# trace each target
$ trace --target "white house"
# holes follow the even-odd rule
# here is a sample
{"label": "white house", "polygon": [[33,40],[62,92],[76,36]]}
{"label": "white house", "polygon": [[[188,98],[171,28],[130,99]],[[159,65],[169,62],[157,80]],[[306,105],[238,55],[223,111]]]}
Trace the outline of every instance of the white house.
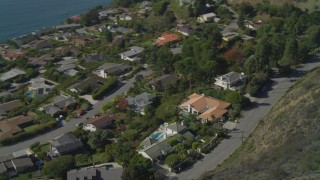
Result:
{"label": "white house", "polygon": [[144,51],[144,48],[136,46],[132,46],[129,51],[123,52],[119,54],[121,58],[121,59],[130,61],[134,61],[139,59],[140,58],[136,57]]}
{"label": "white house", "polygon": [[119,20],[124,21],[128,21],[132,20],[132,17],[129,15],[125,14],[121,14],[119,17]]}
{"label": "white house", "polygon": [[202,23],[210,21],[214,21],[215,17],[216,19],[216,14],[214,13],[208,13],[206,14],[201,15],[198,17],[198,21]]}
{"label": "white house", "polygon": [[242,73],[232,72],[230,72],[226,74],[215,78],[215,85],[216,85],[223,88],[224,89],[236,90],[238,89],[244,84],[246,76]]}
{"label": "white house", "polygon": [[48,83],[45,79],[41,78],[36,78],[30,81],[29,92],[32,93],[32,97],[40,97],[49,94],[54,87],[54,84]]}

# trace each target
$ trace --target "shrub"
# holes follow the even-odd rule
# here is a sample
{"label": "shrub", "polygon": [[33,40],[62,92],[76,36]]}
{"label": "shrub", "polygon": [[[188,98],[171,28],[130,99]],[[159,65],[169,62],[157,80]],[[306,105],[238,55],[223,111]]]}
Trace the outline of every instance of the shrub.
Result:
{"label": "shrub", "polygon": [[117,86],[118,81],[116,77],[111,77],[108,82],[98,89],[94,90],[92,94],[92,97],[95,101],[96,100],[102,97],[108,93],[114,88]]}
{"label": "shrub", "polygon": [[49,130],[56,125],[56,122],[53,120],[51,120],[44,123],[39,124],[36,128],[32,130],[27,132],[23,132],[11,137],[3,138],[5,139],[0,140],[0,144],[4,145],[8,145],[19,142],[20,141],[25,140],[25,139],[33,137],[39,134]]}
{"label": "shrub", "polygon": [[42,173],[50,177],[57,178],[65,178],[67,171],[68,171],[73,168],[74,168],[75,164],[75,162],[74,158],[70,155],[66,155],[57,158],[45,164],[42,170]]}
{"label": "shrub", "polygon": [[167,156],[165,160],[165,162],[169,167],[173,167],[177,165],[180,161],[180,158],[178,154],[171,154]]}

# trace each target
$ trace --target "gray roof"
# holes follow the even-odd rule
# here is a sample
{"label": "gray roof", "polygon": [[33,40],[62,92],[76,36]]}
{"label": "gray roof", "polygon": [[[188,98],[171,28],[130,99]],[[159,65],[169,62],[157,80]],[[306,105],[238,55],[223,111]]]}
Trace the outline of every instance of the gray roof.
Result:
{"label": "gray roof", "polygon": [[75,64],[66,64],[68,65],[64,65],[56,69],[57,71],[62,72],[73,69],[74,69],[78,66]]}
{"label": "gray roof", "polygon": [[98,53],[94,54],[91,54],[85,57],[84,60],[88,62],[91,62],[102,61],[104,57],[102,54],[96,54]]}
{"label": "gray roof", "polygon": [[88,167],[82,168],[78,170],[74,170],[68,171],[67,175],[67,179],[70,180],[86,180],[84,179],[93,180],[95,179],[100,180],[105,180],[109,179],[116,180],[121,180],[121,176],[123,172],[123,168],[121,166],[119,167],[113,167],[112,165],[108,165],[100,166],[99,165],[95,167]]}
{"label": "gray roof", "polygon": [[70,105],[75,103],[75,101],[70,97],[59,96],[61,95],[57,96],[56,95],[54,103],[46,105],[42,107],[48,114],[53,115],[54,115],[59,112],[63,111],[64,108],[69,106]]}
{"label": "gray roof", "polygon": [[32,48],[36,49],[40,49],[51,48],[53,47],[53,43],[49,42],[51,41],[45,40],[38,40],[40,41],[36,41],[32,46]]}
{"label": "gray roof", "polygon": [[23,149],[23,150],[16,151],[12,153],[15,158],[23,157],[27,157],[29,155],[27,151],[27,149]]}
{"label": "gray roof", "polygon": [[144,108],[149,105],[152,104],[156,96],[148,93],[143,93],[139,95],[138,95],[135,97],[129,97],[127,98],[129,107],[133,110],[136,111],[144,111]]}
{"label": "gray roof", "polygon": [[186,131],[186,132],[182,134],[184,138],[192,140],[194,140],[195,137],[194,136],[190,131]]}
{"label": "gray roof", "polygon": [[51,140],[51,145],[56,148],[60,155],[63,154],[67,153],[80,148],[83,146],[82,142],[75,136],[71,133],[67,133],[55,139]]}
{"label": "gray roof", "polygon": [[2,81],[6,81],[16,77],[20,75],[22,75],[26,74],[26,72],[22,70],[15,68],[13,69],[12,69],[9,71],[5,73],[4,73],[0,76],[0,80]]}
{"label": "gray roof", "polygon": [[55,63],[56,65],[65,66],[71,64],[73,64],[79,60],[73,57],[64,57],[63,60],[59,61],[60,62]]}
{"label": "gray roof", "polygon": [[162,155],[168,154],[174,150],[174,148],[170,146],[167,142],[168,139],[166,139],[158,143],[156,143],[141,150],[138,152],[143,152],[147,154],[150,158],[154,160]]}
{"label": "gray roof", "polygon": [[3,165],[5,164],[1,162],[0,165],[0,175],[8,171],[7,170],[7,169],[5,165]]}
{"label": "gray roof", "polygon": [[124,73],[122,72],[126,71],[131,68],[131,67],[125,64],[108,63],[107,63],[104,64],[97,68],[97,71],[103,70],[107,73],[117,74]]}
{"label": "gray roof", "polygon": [[70,97],[68,97],[64,99],[59,101],[54,102],[54,105],[62,109],[69,106],[70,105],[76,102]]}
{"label": "gray roof", "polygon": [[232,83],[245,78],[245,75],[235,72],[230,72],[226,74],[218,77],[215,79],[218,79],[225,82]]}
{"label": "gray roof", "polygon": [[49,114],[53,116],[57,113],[60,112],[61,112],[63,111],[59,108],[51,104],[48,105],[44,106],[43,105],[43,109]]}
{"label": "gray roof", "polygon": [[157,141],[151,138],[148,137],[140,143],[140,146],[145,147],[146,147],[150,146],[156,142]]}
{"label": "gray roof", "polygon": [[70,76],[75,76],[79,71],[74,69],[70,69],[65,71],[64,72],[64,73]]}
{"label": "gray roof", "polygon": [[32,167],[34,165],[30,158],[19,158],[17,159],[13,159],[11,160],[13,164],[16,168],[23,167]]}
{"label": "gray roof", "polygon": [[173,83],[177,82],[178,78],[175,76],[171,74],[167,74],[163,75],[159,77],[148,83],[148,85],[150,85],[157,86],[160,81],[162,87],[165,87],[169,85],[170,84],[175,84]]}
{"label": "gray roof", "polygon": [[144,48],[136,46],[132,46],[129,51],[123,52],[119,54],[121,56],[122,55],[126,57],[130,57],[128,58],[136,56],[144,51]]}
{"label": "gray roof", "polygon": [[68,88],[69,90],[72,89],[77,89],[75,90],[80,91],[85,88],[89,86],[93,89],[101,87],[103,83],[103,79],[95,77],[89,77],[84,80],[78,83],[73,85]]}
{"label": "gray roof", "polygon": [[39,78],[32,79],[30,82],[30,87],[35,88],[33,89],[44,88],[51,88],[54,86],[52,85],[46,84],[45,79],[41,78],[37,77]]}
{"label": "gray roof", "polygon": [[133,32],[133,29],[122,27],[118,27],[116,28],[112,28],[108,29],[111,31],[109,32],[117,33],[115,32],[126,34],[126,33],[130,33]]}
{"label": "gray roof", "polygon": [[167,128],[177,132],[180,133],[186,129],[186,126],[180,124],[180,123],[175,122],[170,124],[167,126]]}
{"label": "gray roof", "polygon": [[6,154],[8,155],[4,155],[0,156],[0,162],[4,162],[10,160],[14,158],[13,154]]}

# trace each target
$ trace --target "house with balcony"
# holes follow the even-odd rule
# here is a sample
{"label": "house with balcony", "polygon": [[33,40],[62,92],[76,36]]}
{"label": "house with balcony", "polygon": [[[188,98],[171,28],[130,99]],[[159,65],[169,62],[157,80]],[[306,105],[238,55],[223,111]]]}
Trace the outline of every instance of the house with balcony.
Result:
{"label": "house with balcony", "polygon": [[193,93],[195,94],[190,95],[186,101],[179,105],[179,108],[180,114],[185,115],[192,114],[196,115],[198,119],[202,121],[203,123],[212,122],[216,122],[220,120],[224,120],[226,113],[227,115],[228,109],[231,105],[230,103],[201,94]]}
{"label": "house with balcony", "polygon": [[30,81],[30,84],[28,88],[29,92],[27,93],[30,94],[29,97],[41,97],[49,94],[54,87],[55,86],[54,84],[49,82],[42,78],[35,78]]}
{"label": "house with balcony", "polygon": [[245,82],[245,80],[246,76],[242,73],[232,72],[230,72],[226,74],[215,78],[215,85],[220,87],[224,89],[227,89],[235,91],[236,90],[240,88]]}

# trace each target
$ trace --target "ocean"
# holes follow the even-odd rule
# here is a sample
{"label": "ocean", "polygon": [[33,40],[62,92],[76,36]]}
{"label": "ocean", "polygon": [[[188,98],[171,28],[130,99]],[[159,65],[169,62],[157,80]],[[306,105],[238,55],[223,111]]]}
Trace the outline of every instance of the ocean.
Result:
{"label": "ocean", "polygon": [[55,25],[59,24],[69,17],[83,13],[90,9],[100,5],[107,6],[112,0],[0,0],[0,42],[16,37],[30,33],[38,29],[45,27],[51,27]]}

